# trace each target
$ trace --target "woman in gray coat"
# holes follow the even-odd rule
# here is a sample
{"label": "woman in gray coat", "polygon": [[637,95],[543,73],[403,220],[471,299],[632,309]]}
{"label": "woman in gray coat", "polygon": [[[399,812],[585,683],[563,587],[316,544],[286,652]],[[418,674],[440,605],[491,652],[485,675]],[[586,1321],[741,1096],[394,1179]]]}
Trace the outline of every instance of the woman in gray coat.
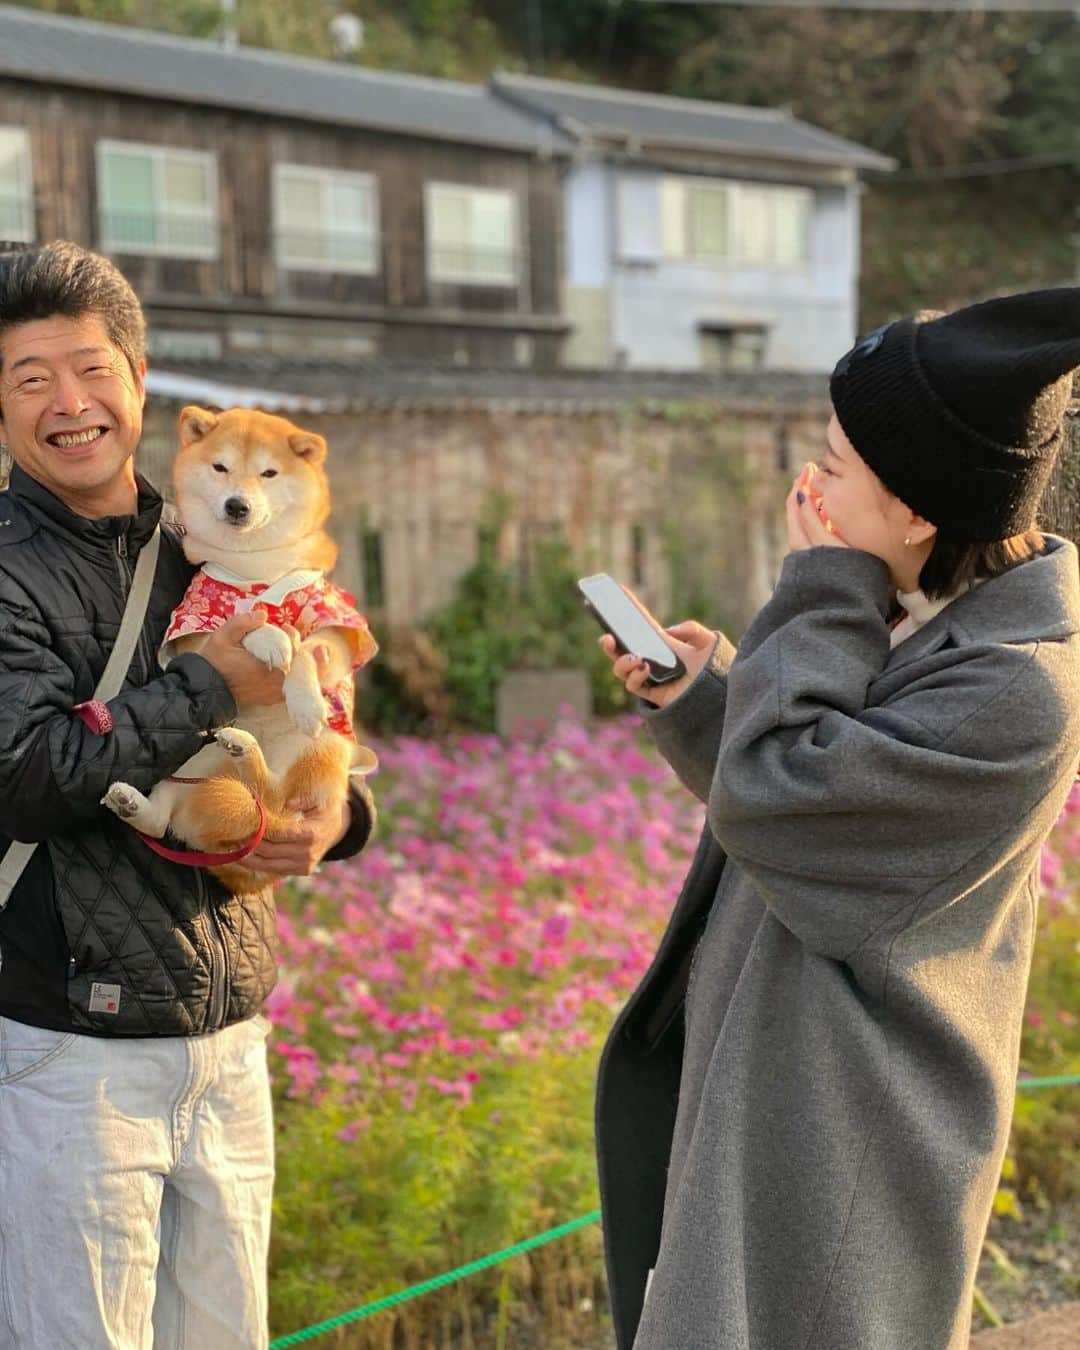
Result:
{"label": "woman in gray coat", "polygon": [[619,1350],[962,1350],[969,1338],[972,1283],[1008,1138],[1037,903],[1040,851],[1063,806],[1080,762],[1080,582],[1074,545],[1034,531],[1037,506],[1059,448],[1072,371],[1080,362],[1080,289],[1062,289],[998,299],[945,316],[900,320],[862,340],[835,368],[827,449],[810,485],[794,487],[786,503],[789,550],[773,594],[737,647],[694,623],[667,630],[689,673],[676,686],[647,686],[645,665],[602,639],[618,677],[638,696],[660,751],[707,807],[707,828],[653,965],[614,1026],[598,1073],[597,1142],[610,1292]]}

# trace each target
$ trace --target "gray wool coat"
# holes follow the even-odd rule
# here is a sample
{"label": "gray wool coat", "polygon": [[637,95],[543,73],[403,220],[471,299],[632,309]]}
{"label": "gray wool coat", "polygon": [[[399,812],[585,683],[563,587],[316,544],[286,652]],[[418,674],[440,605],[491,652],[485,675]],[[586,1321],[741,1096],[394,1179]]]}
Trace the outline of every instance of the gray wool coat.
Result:
{"label": "gray wool coat", "polygon": [[1046,553],[964,594],[894,650],[889,649],[887,568],[862,551],[818,547],[788,555],[774,593],[735,650],[721,637],[710,664],[674,704],[646,715],[658,746],[685,784],[707,804],[707,828],[653,965],[615,1024],[600,1065],[597,1100],[597,1143],[609,1283],[619,1350],[960,1350],[968,1344],[973,1278],[1007,1141],[1031,955],[1041,847],[1061,810],[1080,762],[1080,583],[1076,548],[1050,536]]}

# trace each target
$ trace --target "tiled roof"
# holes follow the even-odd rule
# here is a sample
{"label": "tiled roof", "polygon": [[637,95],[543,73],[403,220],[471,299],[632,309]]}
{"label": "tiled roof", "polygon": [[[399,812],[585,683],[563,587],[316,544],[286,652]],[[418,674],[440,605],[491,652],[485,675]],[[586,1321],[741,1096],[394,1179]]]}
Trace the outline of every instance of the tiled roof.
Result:
{"label": "tiled roof", "polygon": [[148,390],[152,396],[179,401],[201,401],[222,407],[240,404],[285,412],[332,412],[377,407],[480,407],[510,411],[582,412],[611,410],[632,405],[659,406],[669,402],[720,402],[730,405],[798,405],[827,402],[827,382],[824,376],[791,373],[767,372],[726,375],[707,371],[577,370],[538,371],[379,364],[351,366],[268,356],[198,362],[164,359],[149,371]]}
{"label": "tiled roof", "polygon": [[517,109],[485,86],[376,71],[350,64],[291,56],[254,48],[228,49],[211,41],[182,38],[147,30],[83,20],[0,5],[0,73],[55,84],[122,92],[212,107],[228,108],[528,152],[569,150],[570,142],[545,119]]}
{"label": "tiled roof", "polygon": [[0,5],[0,75],[191,103],[535,153],[568,153],[580,139],[615,139],[641,146],[679,147],[850,168],[887,170],[896,166],[892,160],[775,109],[752,108],[502,73],[489,86],[400,74],[245,47],[231,49],[213,42]]}
{"label": "tiled roof", "polygon": [[863,169],[888,170],[896,167],[892,159],[798,119],[782,109],[744,107],[715,102],[688,99],[503,73],[494,76],[492,86],[524,109],[548,116],[554,125],[576,137],[586,136],[601,140],[615,139],[643,146],[692,148]]}

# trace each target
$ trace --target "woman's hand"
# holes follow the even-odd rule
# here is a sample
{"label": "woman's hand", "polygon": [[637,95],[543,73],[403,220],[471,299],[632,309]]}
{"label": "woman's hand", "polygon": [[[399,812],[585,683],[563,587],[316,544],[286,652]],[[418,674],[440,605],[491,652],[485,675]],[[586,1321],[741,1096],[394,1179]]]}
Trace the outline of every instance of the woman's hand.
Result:
{"label": "woman's hand", "polygon": [[836,533],[824,511],[819,494],[812,493],[810,484],[817,467],[807,463],[796,479],[787,497],[785,506],[789,548],[792,552],[818,546],[849,547],[843,539]]}
{"label": "woman's hand", "polygon": [[664,630],[633,595],[628,592],[668,644],[681,657],[687,673],[675,680],[655,685],[646,685],[649,669],[644,659],[635,654],[617,655],[615,639],[607,633],[599,639],[601,647],[613,663],[613,672],[630,693],[660,707],[666,706],[678,698],[706,665],[717,640],[715,632],[694,621],[684,621]]}

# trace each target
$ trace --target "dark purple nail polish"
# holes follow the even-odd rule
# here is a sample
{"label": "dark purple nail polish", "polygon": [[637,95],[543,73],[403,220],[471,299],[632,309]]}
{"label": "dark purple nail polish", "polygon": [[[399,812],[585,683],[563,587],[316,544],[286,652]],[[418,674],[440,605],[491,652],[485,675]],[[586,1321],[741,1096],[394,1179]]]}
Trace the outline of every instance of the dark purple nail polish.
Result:
{"label": "dark purple nail polish", "polygon": [[804,504],[806,499],[805,494],[801,491],[797,491],[796,496],[797,502],[800,506]]}

